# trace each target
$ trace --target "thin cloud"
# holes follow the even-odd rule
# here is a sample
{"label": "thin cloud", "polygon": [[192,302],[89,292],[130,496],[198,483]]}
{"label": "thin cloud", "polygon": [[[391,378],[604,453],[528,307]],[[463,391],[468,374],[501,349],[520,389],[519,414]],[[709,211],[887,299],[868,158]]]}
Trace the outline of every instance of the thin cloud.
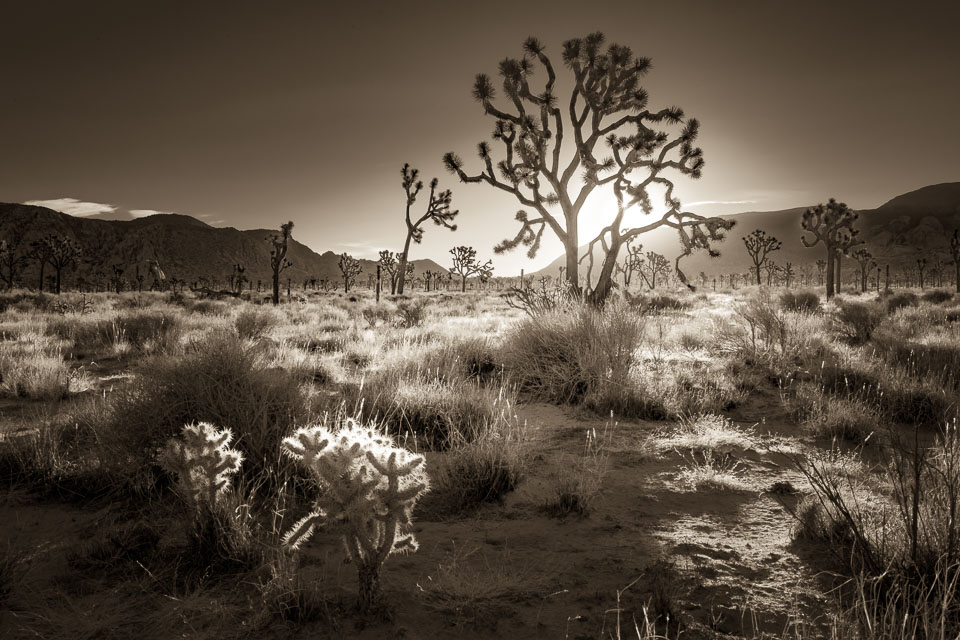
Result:
{"label": "thin cloud", "polygon": [[170,214],[173,212],[147,209],[134,209],[127,212],[134,218],[140,218],[154,215],[163,214]]}
{"label": "thin cloud", "polygon": [[699,201],[685,204],[686,207],[693,207],[707,205],[722,205],[745,204],[756,204],[757,200],[730,200],[726,201],[714,200],[709,200],[707,201]]}
{"label": "thin cloud", "polygon": [[57,198],[59,199],[41,200],[35,200],[24,202],[25,205],[39,206],[49,208],[76,217],[86,217],[100,214],[113,213],[118,207],[108,204],[81,201],[75,198]]}

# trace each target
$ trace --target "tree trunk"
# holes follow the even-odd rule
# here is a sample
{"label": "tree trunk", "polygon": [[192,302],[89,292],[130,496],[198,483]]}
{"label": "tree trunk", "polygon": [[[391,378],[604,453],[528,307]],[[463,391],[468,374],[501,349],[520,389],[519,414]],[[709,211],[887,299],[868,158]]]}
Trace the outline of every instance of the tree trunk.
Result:
{"label": "tree trunk", "polygon": [[368,613],[381,599],[381,595],[380,578],[378,569],[362,564],[358,564],[358,608],[361,613]]}
{"label": "tree trunk", "polygon": [[842,292],[842,266],[841,264],[842,254],[839,250],[835,252],[836,262],[836,267],[835,274],[836,282],[836,286],[835,290],[837,294]]}
{"label": "tree trunk", "polygon": [[44,280],[45,266],[46,262],[43,260],[41,260],[40,265],[40,275],[39,290],[42,294],[44,287]]}
{"label": "tree trunk", "polygon": [[761,272],[761,267],[758,263],[755,267],[756,277],[757,281],[757,285],[760,286],[762,285]]}
{"label": "tree trunk", "polygon": [[[577,241],[577,234],[576,223],[572,228],[568,225],[569,232],[565,248],[566,261],[565,272],[567,280],[573,290],[579,292],[579,259]],[[522,276],[521,277],[521,287],[523,287]]]}
{"label": "tree trunk", "polygon": [[380,300],[381,286],[381,278],[382,274],[381,271],[381,265],[378,264],[376,274],[376,301],[378,304]]}
{"label": "tree trunk", "polygon": [[826,295],[827,299],[833,297],[835,290],[835,277],[834,272],[836,263],[833,248],[828,247],[827,253],[826,276]]}
{"label": "tree trunk", "polygon": [[397,275],[394,293],[399,295],[403,294],[405,282],[406,267],[408,259],[408,253],[412,236],[412,232],[409,228],[405,242],[403,252],[400,257],[399,264],[399,271]]}
{"label": "tree trunk", "polygon": [[273,277],[272,300],[272,304],[275,306],[279,304],[279,272],[274,270]]}
{"label": "tree trunk", "polygon": [[56,270],[55,287],[55,291],[56,295],[61,295],[61,269],[57,268]]}
{"label": "tree trunk", "polygon": [[601,305],[609,295],[613,285],[612,276],[621,244],[615,238],[612,242],[602,264],[596,287],[593,288],[590,294],[590,302],[594,305]]}
{"label": "tree trunk", "polygon": [[462,292],[465,292],[466,290],[466,284],[467,278],[466,276],[462,276]]}
{"label": "tree trunk", "polygon": [[960,293],[960,259],[955,263],[956,267],[956,289],[957,293]]}

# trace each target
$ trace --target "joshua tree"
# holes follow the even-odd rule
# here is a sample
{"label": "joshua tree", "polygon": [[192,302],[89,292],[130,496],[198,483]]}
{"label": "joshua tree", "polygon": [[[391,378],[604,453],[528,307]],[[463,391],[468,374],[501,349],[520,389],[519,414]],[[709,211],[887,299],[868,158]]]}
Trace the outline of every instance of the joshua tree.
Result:
{"label": "joshua tree", "polygon": [[356,278],[362,271],[362,265],[358,260],[344,252],[340,257],[338,264],[340,270],[344,281],[344,292],[348,294],[350,286],[354,283]]}
{"label": "joshua tree", "polygon": [[648,251],[644,259],[641,260],[638,265],[638,271],[645,282],[650,289],[656,289],[658,277],[666,276],[670,271],[669,261],[662,255],[652,251]]}
{"label": "joshua tree", "polygon": [[234,269],[231,278],[231,283],[234,293],[239,295],[242,291],[244,283],[248,281],[248,279],[245,275],[245,266],[239,263],[234,265]]}
{"label": "joshua tree", "polygon": [[466,284],[467,278],[473,275],[478,275],[483,282],[492,275],[493,268],[491,259],[482,264],[477,261],[476,256],[476,251],[474,248],[465,246],[458,246],[451,249],[450,252],[453,257],[453,266],[450,270],[451,274],[456,274],[460,276],[462,280],[462,292],[466,292]]}
{"label": "joshua tree", "polygon": [[955,279],[956,291],[960,294],[960,229],[955,229],[955,230],[951,239],[951,258],[955,268]]}
{"label": "joshua tree", "polygon": [[410,168],[409,164],[404,164],[401,171],[402,175],[402,183],[406,196],[406,204],[405,219],[407,231],[403,252],[399,257],[398,277],[395,293],[403,294],[411,240],[417,244],[421,243],[423,235],[423,224],[430,219],[437,225],[445,227],[453,231],[458,227],[450,222],[459,214],[458,210],[450,210],[452,199],[452,193],[449,189],[437,193],[438,179],[434,177],[430,183],[430,189],[428,205],[423,215],[416,219],[411,217],[411,209],[424,185],[419,179],[419,170]]}
{"label": "joshua tree", "polygon": [[783,244],[773,236],[767,236],[766,232],[760,229],[756,229],[748,235],[743,237],[742,239],[754,265],[757,284],[761,286],[761,269],[767,259],[769,254],[780,249]]}
{"label": "joshua tree", "polygon": [[817,259],[816,266],[818,273],[818,284],[822,286],[824,283],[824,273],[826,266],[826,261],[821,259]]}
{"label": "joshua tree", "polygon": [[280,277],[280,273],[293,265],[293,263],[286,259],[288,248],[288,242],[291,237],[294,224],[291,220],[286,223],[281,225],[280,232],[273,234],[266,239],[274,246],[270,252],[273,285],[272,294],[272,305],[279,305]]}
{"label": "joshua tree", "polygon": [[764,269],[766,273],[767,277],[767,285],[769,286],[774,284],[774,281],[782,268],[772,260],[767,260],[764,265]]}
{"label": "joshua tree", "polygon": [[867,283],[868,273],[878,265],[871,252],[864,248],[860,248],[851,255],[858,263],[860,267],[861,283],[861,292],[866,292],[867,288]]}
{"label": "joshua tree", "polygon": [[916,259],[917,267],[919,287],[923,290],[925,286],[925,282],[924,278],[926,269],[928,265],[927,259],[922,257]]}
{"label": "joshua tree", "polygon": [[795,276],[795,272],[792,263],[787,262],[782,270],[782,274],[784,281],[784,286],[789,289]]}
{"label": "joshua tree", "polygon": [[28,257],[21,253],[20,248],[23,242],[24,237],[24,233],[21,229],[13,228],[7,237],[0,241],[0,280],[2,280],[8,290],[12,289],[19,275],[20,270],[25,266],[28,261]]}
{"label": "joshua tree", "polygon": [[933,256],[933,263],[930,270],[931,282],[935,278],[937,287],[942,287],[943,275],[943,269],[944,265],[942,257],[939,253]]}
{"label": "joshua tree", "polygon": [[[490,144],[484,141],[477,146],[484,170],[469,176],[460,157],[449,151],[444,157],[445,166],[466,182],[483,182],[513,195],[523,206],[534,209],[533,217],[523,208],[515,216],[521,227],[517,235],[496,245],[497,254],[524,244],[532,258],[539,249],[544,230],[548,227],[564,245],[567,280],[575,290],[580,291],[578,221],[589,196],[599,187],[611,188],[617,203],[610,222],[588,245],[591,267],[594,247],[599,243],[604,253],[597,283],[586,282],[591,302],[600,303],[608,296],[619,254],[625,242],[662,226],[677,229],[683,248],[676,262],[679,277],[685,282],[678,261],[698,249],[705,249],[716,255],[709,244],[733,226],[732,222],[682,211],[667,170],[698,179],[704,165],[701,149],[693,146],[699,132],[699,121],[686,118],[678,106],[651,112],[648,107],[648,95],[639,82],[651,67],[649,58],[636,58],[628,47],[612,44],[603,51],[604,35],[598,33],[565,41],[561,58],[572,74],[570,98],[560,99],[554,87],[557,75],[543,45],[534,37],[524,42],[524,55],[520,60],[508,58],[500,63],[499,72],[510,107],[495,106],[495,85],[485,73],[476,76],[472,95],[495,122],[493,140],[503,145],[504,159],[495,162]],[[649,188],[663,188],[666,212],[645,225],[622,227],[628,208],[638,204],[646,215],[654,214]],[[532,88],[529,84],[536,65],[546,70],[543,87]],[[658,129],[662,124],[680,128],[672,141],[668,132]],[[565,116],[560,105],[569,105]]]}
{"label": "joshua tree", "polygon": [[113,277],[113,282],[116,293],[119,294],[122,292],[123,286],[123,282],[122,275],[124,272],[124,266],[119,264],[112,265]]}
{"label": "joshua tree", "polygon": [[52,247],[45,239],[31,242],[30,249],[29,258],[37,261],[39,268],[39,289],[42,294],[44,288],[44,276],[46,266],[50,259]]}
{"label": "joshua tree", "polygon": [[394,253],[387,250],[383,250],[379,252],[379,264],[383,272],[389,275],[391,286],[391,294],[396,294],[398,290],[397,285],[397,279],[398,263]]}
{"label": "joshua tree", "polygon": [[[625,242],[626,253],[622,263],[619,267],[620,272],[624,274],[624,286],[628,289],[631,283],[633,274],[637,272],[643,259],[642,250],[643,245],[632,246],[633,238]],[[561,266],[561,272],[560,277],[563,277],[562,268]]]}
{"label": "joshua tree", "polygon": [[814,236],[811,241],[802,233],[801,240],[805,247],[810,248],[822,242],[826,249],[826,294],[829,299],[834,295],[836,279],[834,266],[839,264],[839,254],[853,246],[857,232],[852,226],[859,215],[844,203],[839,203],[831,197],[827,205],[820,204],[804,212],[801,223],[802,228]]}

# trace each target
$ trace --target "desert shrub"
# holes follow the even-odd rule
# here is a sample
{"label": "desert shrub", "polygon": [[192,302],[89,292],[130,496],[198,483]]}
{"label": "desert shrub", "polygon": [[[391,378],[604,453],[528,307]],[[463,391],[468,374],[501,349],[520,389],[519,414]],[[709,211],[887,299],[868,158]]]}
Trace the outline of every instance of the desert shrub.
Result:
{"label": "desert shrub", "polygon": [[836,319],[842,332],[853,344],[861,344],[870,340],[873,334],[883,319],[882,309],[876,303],[864,303],[839,301],[837,305]]}
{"label": "desert shrub", "polygon": [[38,400],[58,400],[67,396],[70,390],[71,373],[59,352],[45,350],[41,337],[33,340],[12,342],[8,341],[0,342],[0,395]]}
{"label": "desert shrub", "polygon": [[253,306],[249,306],[242,309],[238,312],[234,320],[234,326],[237,333],[241,340],[255,340],[264,336],[274,327],[279,323],[279,319],[272,309],[265,309]]}
{"label": "desert shrub", "polygon": [[682,311],[690,309],[692,305],[689,301],[673,296],[666,294],[660,294],[632,295],[628,291],[624,291],[624,298],[630,306],[638,310],[642,313],[656,313],[666,311]]}
{"label": "desert shrub", "polygon": [[793,311],[812,313],[818,310],[820,305],[820,300],[818,295],[811,291],[795,291],[789,290],[782,293],[779,298],[780,306],[785,309]]}
{"label": "desert shrub", "polygon": [[601,493],[603,481],[609,467],[609,449],[616,424],[607,423],[602,431],[598,433],[596,429],[587,430],[583,448],[580,455],[566,460],[558,476],[553,497],[545,506],[546,512],[561,518],[569,515],[587,516],[594,507]]}
{"label": "desert shrub", "polygon": [[960,496],[960,441],[954,420],[942,432],[935,444],[928,448],[892,443],[874,475],[859,465],[852,465],[835,451],[796,460],[798,469],[803,473],[816,497],[799,510],[799,536],[820,542],[833,552],[838,561],[848,566],[857,583],[857,594],[867,619],[857,618],[858,623],[870,622],[880,629],[893,629],[895,635],[870,637],[913,637],[936,638],[956,637],[960,629],[960,605],[955,592],[960,580],[960,522],[956,517]]}
{"label": "desert shrub", "polygon": [[908,292],[904,292],[889,296],[886,300],[887,313],[892,313],[902,308],[916,306],[918,303],[918,299],[915,294]]}
{"label": "desert shrub", "polygon": [[560,312],[556,311],[522,319],[505,338],[502,348],[505,371],[510,378],[517,382],[522,390],[542,399],[560,403],[581,404],[590,400],[591,407],[599,411],[606,411],[610,399],[617,400],[620,410],[631,404],[629,399],[637,390],[633,382],[633,368],[640,361],[637,352],[644,339],[645,319],[627,305],[611,301],[601,311],[584,305]]}
{"label": "desert shrub", "polygon": [[921,343],[912,341],[905,341],[885,333],[882,340],[876,340],[878,353],[892,366],[914,378],[935,380],[947,387],[955,389],[960,388],[960,346],[950,341]]}
{"label": "desert shrub", "polygon": [[210,422],[231,430],[237,437],[235,446],[245,457],[244,476],[250,477],[264,470],[275,471],[279,465],[278,454],[282,434],[307,420],[310,414],[310,401],[297,382],[295,374],[270,366],[270,354],[264,345],[241,341],[233,332],[218,332],[186,346],[183,353],[176,356],[157,356],[145,362],[138,370],[139,375],[130,386],[115,392],[115,399],[106,408],[82,417],[96,433],[106,450],[107,462],[135,470],[150,470],[157,450],[180,431],[183,425],[198,421]]}
{"label": "desert shrub", "polygon": [[402,301],[397,304],[398,322],[399,326],[405,328],[411,328],[421,326],[427,317],[428,314],[426,302],[422,299],[410,301]]}
{"label": "desert shrub", "polygon": [[804,384],[793,396],[791,403],[807,429],[818,437],[863,445],[881,427],[883,420],[877,405],[855,397],[833,396],[824,393],[816,385]]}
{"label": "desert shrub", "polygon": [[501,404],[501,418],[488,423],[482,431],[471,440],[456,436],[433,478],[433,494],[444,502],[444,507],[451,513],[458,513],[484,503],[499,501],[508,493],[514,490],[524,475],[529,457],[529,447],[526,424],[515,415],[509,402]]}
{"label": "desert shrub", "polygon": [[953,297],[953,293],[947,290],[941,289],[936,289],[925,293],[920,297],[924,301],[933,304],[941,304],[952,299]]}

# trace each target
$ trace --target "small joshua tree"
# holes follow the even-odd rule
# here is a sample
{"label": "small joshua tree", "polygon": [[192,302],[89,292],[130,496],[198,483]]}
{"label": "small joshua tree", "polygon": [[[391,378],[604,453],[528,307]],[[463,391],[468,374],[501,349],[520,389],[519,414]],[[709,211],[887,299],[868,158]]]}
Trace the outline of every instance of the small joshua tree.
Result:
{"label": "small joshua tree", "polygon": [[871,252],[864,248],[860,248],[851,255],[858,263],[860,267],[861,283],[861,292],[867,292],[867,281],[869,272],[878,265]]}
{"label": "small joshua tree", "polygon": [[365,612],[381,599],[380,570],[390,554],[415,551],[418,545],[411,531],[413,510],[418,499],[428,490],[429,484],[423,458],[397,446],[389,436],[362,426],[352,419],[347,419],[339,429],[331,430],[324,426],[301,428],[282,442],[282,451],[297,460],[305,467],[321,491],[309,514],[296,523],[286,535],[284,541],[287,547],[297,551],[320,526],[339,533],[349,556],[357,568],[359,588],[359,609]]}
{"label": "small joshua tree", "polygon": [[462,281],[462,292],[466,292],[466,284],[467,280],[470,276],[477,275],[484,281],[492,276],[493,269],[491,259],[482,264],[477,261],[476,256],[476,251],[474,248],[465,246],[458,246],[451,249],[450,252],[453,257],[453,266],[450,271],[460,276]]}
{"label": "small joshua tree", "polygon": [[662,255],[652,251],[648,251],[645,258],[639,262],[638,271],[645,282],[650,289],[656,289],[657,283],[659,279],[668,275],[670,271],[670,265],[668,260]]}
{"label": "small joshua tree", "polygon": [[767,260],[765,263],[763,268],[767,276],[767,285],[772,286],[781,269],[781,268],[777,263],[772,260]]}
{"label": "small joshua tree", "polygon": [[826,261],[821,259],[817,259],[816,266],[818,273],[818,284],[822,286],[824,283],[824,274],[826,266]]}
{"label": "small joshua tree", "polygon": [[760,229],[756,229],[748,235],[743,237],[742,239],[754,265],[754,269],[756,277],[757,285],[761,285],[761,269],[766,261],[770,253],[781,249],[782,243],[773,236],[767,236],[766,232]]}
{"label": "small joshua tree", "polygon": [[957,293],[960,293],[960,229],[955,229],[951,241],[951,258],[955,268],[955,284]]}
{"label": "small joshua tree", "polygon": [[45,239],[32,242],[30,248],[29,258],[37,261],[39,268],[39,291],[42,293],[44,289],[44,280],[45,269],[51,257],[51,245]]}
{"label": "small joshua tree", "polygon": [[792,283],[795,276],[795,271],[791,262],[787,262],[783,268],[782,274],[784,281],[784,286],[789,289]]}
{"label": "small joshua tree", "polygon": [[49,235],[41,241],[48,246],[48,261],[55,271],[55,292],[58,296],[61,292],[62,276],[63,270],[74,265],[81,254],[81,249],[79,244],[74,240],[70,238],[53,235]]}
{"label": "small joshua tree", "polygon": [[458,227],[450,222],[459,214],[458,210],[450,210],[452,199],[452,192],[448,189],[437,193],[438,179],[434,177],[430,183],[430,189],[428,205],[423,215],[415,219],[411,217],[411,209],[424,185],[419,179],[419,171],[411,168],[407,163],[402,168],[402,183],[406,196],[406,204],[405,219],[407,230],[403,251],[399,257],[399,265],[396,286],[394,292],[400,294],[404,292],[405,279],[409,274],[407,268],[411,240],[417,244],[421,243],[423,235],[423,224],[430,219],[436,225],[445,227],[455,232]]}
{"label": "small joshua tree", "polygon": [[0,240],[0,278],[8,290],[12,289],[18,278],[20,270],[28,263],[28,257],[22,253],[20,249],[24,239],[24,233],[22,229],[13,228],[4,239]]}
{"label": "small joshua tree", "polygon": [[[635,246],[631,245],[635,239],[631,238],[626,242],[625,247],[627,251],[622,263],[618,269],[623,273],[624,279],[624,287],[629,288],[631,283],[633,274],[638,271],[643,261],[642,248],[642,244]],[[562,270],[560,277],[562,277]]]}
{"label": "small joshua tree", "polygon": [[397,294],[397,277],[398,263],[394,253],[387,250],[383,250],[379,252],[379,263],[381,270],[389,276],[391,287],[391,294]]}
{"label": "small joshua tree", "polygon": [[266,239],[274,245],[271,251],[271,265],[273,282],[272,299],[272,305],[279,305],[280,278],[280,274],[285,270],[294,264],[286,259],[288,248],[288,242],[291,236],[294,223],[289,221],[282,225],[279,233],[274,233]]}
{"label": "small joshua tree", "polygon": [[350,287],[362,271],[362,265],[358,260],[346,253],[342,253],[338,262],[338,266],[342,274],[344,282],[344,292],[348,293]]}
{"label": "small joshua tree", "polygon": [[852,226],[859,215],[844,203],[840,203],[831,198],[826,205],[820,204],[805,211],[801,221],[802,228],[813,235],[813,239],[809,241],[805,234],[800,236],[804,247],[811,248],[821,243],[826,247],[826,295],[829,299],[834,295],[836,279],[835,266],[839,266],[839,256],[856,243],[855,238],[857,232]]}
{"label": "small joshua tree", "polygon": [[919,286],[922,291],[925,287],[925,274],[928,264],[927,259],[922,257],[916,259],[917,264],[918,280]]}

